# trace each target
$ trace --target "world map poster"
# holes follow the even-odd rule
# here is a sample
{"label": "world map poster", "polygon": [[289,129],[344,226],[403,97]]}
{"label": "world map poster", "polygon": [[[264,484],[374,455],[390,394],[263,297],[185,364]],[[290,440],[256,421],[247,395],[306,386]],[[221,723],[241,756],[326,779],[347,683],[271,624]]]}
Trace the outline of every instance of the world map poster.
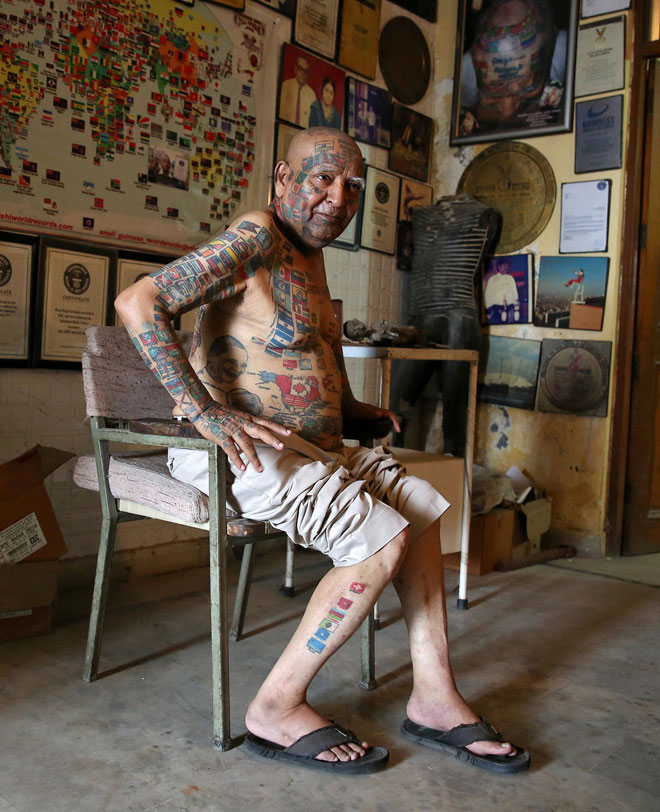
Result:
{"label": "world map poster", "polygon": [[255,75],[263,64],[265,25],[247,15],[221,10],[230,23],[223,25],[202,2],[190,7],[163,0],[0,0],[0,227],[82,235],[174,252],[187,250],[228,224],[244,196],[253,171],[256,133]]}

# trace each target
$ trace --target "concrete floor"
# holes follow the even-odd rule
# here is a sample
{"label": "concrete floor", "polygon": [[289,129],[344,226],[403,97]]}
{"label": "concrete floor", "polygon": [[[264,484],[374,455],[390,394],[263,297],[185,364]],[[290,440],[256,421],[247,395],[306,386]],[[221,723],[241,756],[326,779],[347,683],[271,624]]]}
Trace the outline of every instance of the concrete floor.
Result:
{"label": "concrete floor", "polygon": [[[195,810],[362,810],[366,812],[439,810],[529,812],[660,811],[660,712],[658,702],[658,587],[619,578],[547,565],[471,579],[469,612],[455,610],[455,592],[448,597],[454,668],[462,691],[476,709],[532,754],[532,770],[519,776],[494,776],[407,741],[398,734],[411,679],[404,624],[397,613],[395,596],[388,590],[382,602],[384,627],[377,635],[378,689],[367,694],[358,688],[358,639],[350,640],[315,680],[309,697],[323,711],[373,742],[390,748],[390,768],[372,776],[340,778],[263,763],[238,748],[223,754],[210,747],[210,678],[208,605],[203,594],[110,610],[102,658],[103,679],[88,685],[79,680],[87,625],[79,620],[57,628],[53,635],[0,645],[0,812],[169,812]],[[259,557],[247,621],[249,637],[231,646],[234,732],[241,733],[244,708],[293,629],[312,587],[326,566],[316,554],[297,556],[298,596],[290,601],[276,592],[284,564],[279,552]],[[456,585],[455,574],[448,572],[448,587]]]}

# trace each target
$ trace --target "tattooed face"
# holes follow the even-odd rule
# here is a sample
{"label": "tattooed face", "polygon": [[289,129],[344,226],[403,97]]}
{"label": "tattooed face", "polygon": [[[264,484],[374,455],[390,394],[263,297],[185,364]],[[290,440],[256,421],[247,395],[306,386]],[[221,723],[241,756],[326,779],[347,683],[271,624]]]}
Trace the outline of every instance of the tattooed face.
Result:
{"label": "tattooed face", "polygon": [[360,193],[364,188],[362,156],[353,139],[340,131],[328,128],[313,128],[302,133],[292,141],[287,160],[279,163],[276,168],[275,198],[272,204],[282,225],[290,232],[294,232],[298,242],[308,249],[318,250],[327,245],[340,235],[357,211]]}
{"label": "tattooed face", "polygon": [[217,383],[232,383],[243,373],[247,365],[248,356],[243,344],[230,336],[222,336],[213,341],[209,350],[207,364],[204,371]]}

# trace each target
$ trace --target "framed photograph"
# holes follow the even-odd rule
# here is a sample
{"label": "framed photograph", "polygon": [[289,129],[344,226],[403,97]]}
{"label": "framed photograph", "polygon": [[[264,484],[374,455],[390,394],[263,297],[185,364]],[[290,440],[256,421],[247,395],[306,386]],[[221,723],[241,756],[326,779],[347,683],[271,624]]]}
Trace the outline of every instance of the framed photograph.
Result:
{"label": "framed photograph", "polygon": [[401,178],[391,173],[371,166],[366,166],[366,186],[364,194],[364,211],[360,239],[360,246],[367,249],[393,255],[395,250],[397,212]]}
{"label": "framed photograph", "polygon": [[578,329],[598,331],[602,330],[607,288],[609,261],[609,257],[589,257],[545,256],[540,259],[539,274],[534,312],[534,324],[540,327]]}
{"label": "framed photograph", "polygon": [[342,0],[341,20],[337,61],[340,65],[356,73],[371,79],[375,79],[378,59],[378,41],[380,25],[381,7],[381,0]]}
{"label": "framed photograph", "polygon": [[257,2],[272,9],[272,10],[281,14],[291,19],[295,18],[296,6],[296,0],[257,0]]}
{"label": "framed photograph", "polygon": [[336,66],[294,45],[284,43],[282,53],[282,63],[277,118],[301,128],[316,126],[326,126],[342,130],[345,86],[345,72]]}
{"label": "framed photograph", "polygon": [[[138,280],[154,272],[170,262],[173,258],[164,256],[154,255],[138,252],[128,252],[119,250],[116,263],[115,286],[114,297]],[[114,324],[121,326],[122,322],[115,311],[114,316]]]}
{"label": "framed photograph", "polygon": [[114,274],[117,251],[112,248],[46,238],[40,238],[37,318],[34,354],[34,365],[67,368],[80,368],[81,354],[86,344],[85,329],[92,325],[104,325],[113,323],[111,293],[115,291]]}
{"label": "framed photograph", "polygon": [[582,0],[581,18],[586,18],[603,15],[630,8],[630,0]]}
{"label": "framed photograph", "polygon": [[615,17],[583,24],[578,28],[575,74],[575,97],[604,93],[623,89],[625,82],[625,14]]}
{"label": "framed photograph", "polygon": [[397,225],[396,260],[396,269],[407,272],[412,270],[412,260],[414,249],[414,236],[412,223],[408,221],[399,221]]}
{"label": "framed photograph", "polygon": [[356,140],[374,146],[386,148],[390,147],[391,114],[392,110],[392,97],[388,91],[352,77],[346,77],[346,107],[345,120],[347,133]]}
{"label": "framed photograph", "polygon": [[329,59],[334,59],[336,46],[339,4],[339,0],[297,0],[297,8],[294,27],[294,42],[304,48]]}
{"label": "framed photograph", "polygon": [[608,247],[609,213],[611,180],[600,180],[563,183],[561,190],[561,212],[559,253],[583,253],[606,252]]}
{"label": "framed photograph", "polygon": [[429,21],[435,23],[437,19],[437,6],[438,0],[395,0],[397,5]]}
{"label": "framed photograph", "polygon": [[623,94],[576,103],[575,137],[575,169],[575,174],[622,168]]}
{"label": "framed photograph", "polygon": [[401,183],[401,191],[399,204],[398,217],[398,221],[412,221],[412,213],[414,208],[420,206],[428,206],[432,204],[433,192],[432,186],[414,181],[407,178],[402,178]]}
{"label": "framed photograph", "polygon": [[459,0],[457,45],[455,65],[455,77],[450,134],[450,144],[455,145],[569,132],[572,127],[572,94],[575,59],[575,43],[578,13],[578,0],[556,0],[553,4],[537,1],[511,5],[507,19],[502,19],[502,4],[491,0],[476,4],[469,0]]}
{"label": "framed photograph", "polygon": [[0,232],[0,366],[29,366],[31,355],[32,320],[34,311],[34,281],[36,262],[36,250],[37,238],[33,236]]}
{"label": "framed photograph", "polygon": [[498,256],[491,259],[483,279],[483,305],[486,323],[496,325],[506,324],[511,325],[531,323],[531,314],[533,266],[533,254],[515,254]]}
{"label": "framed photograph", "polygon": [[391,147],[388,156],[388,168],[394,171],[424,182],[428,180],[428,173],[430,164],[433,135],[433,120],[429,117],[395,102],[392,109],[392,116]]}
{"label": "framed photograph", "polygon": [[342,234],[330,244],[331,246],[348,250],[355,251],[359,250],[359,236],[361,232],[362,223],[364,211],[364,204],[365,196],[362,192],[360,195],[358,207],[356,214]]}
{"label": "framed photograph", "polygon": [[535,402],[541,347],[541,341],[513,338],[489,335],[487,341],[487,350],[481,353],[478,381],[478,397],[480,401],[525,409],[533,409]]}
{"label": "framed photograph", "polygon": [[611,341],[589,341],[546,339],[542,343],[538,406],[541,411],[569,413],[587,416],[607,417],[611,355]]}

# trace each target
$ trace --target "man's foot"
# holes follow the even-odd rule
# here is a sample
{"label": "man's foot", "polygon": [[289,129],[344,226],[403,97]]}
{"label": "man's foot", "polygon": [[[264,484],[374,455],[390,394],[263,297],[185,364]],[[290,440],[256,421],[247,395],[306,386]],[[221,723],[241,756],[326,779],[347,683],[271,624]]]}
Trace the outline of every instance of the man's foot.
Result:
{"label": "man's foot", "polygon": [[[448,731],[460,725],[477,723],[481,721],[479,716],[475,714],[459,694],[456,692],[450,695],[436,698],[432,701],[422,701],[413,696],[408,702],[407,711],[408,718],[417,725],[444,731]],[[478,755],[515,756],[518,749],[509,742],[477,741],[467,746],[468,750]]]}
{"label": "man's foot", "polygon": [[[285,747],[289,746],[303,736],[331,724],[330,722],[306,703],[284,710],[278,707],[269,707],[267,702],[257,700],[250,702],[245,719],[248,730],[257,737]],[[339,761],[345,762],[357,760],[366,754],[368,746],[366,741],[359,744],[350,743],[338,745],[315,756],[317,760],[334,762]]]}

